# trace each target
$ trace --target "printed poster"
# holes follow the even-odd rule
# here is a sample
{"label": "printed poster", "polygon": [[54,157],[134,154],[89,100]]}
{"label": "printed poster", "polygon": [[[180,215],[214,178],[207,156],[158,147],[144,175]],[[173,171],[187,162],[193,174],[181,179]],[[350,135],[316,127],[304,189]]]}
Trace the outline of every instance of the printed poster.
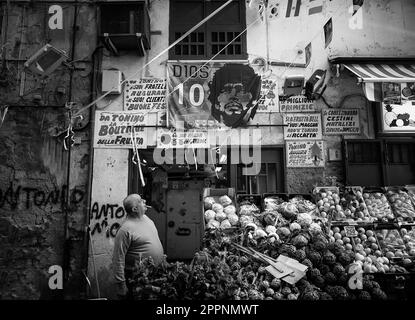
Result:
{"label": "printed poster", "polygon": [[401,102],[401,87],[400,83],[384,82],[383,81],[382,86],[383,102],[387,104],[400,104]]}
{"label": "printed poster", "polygon": [[283,115],[284,131],[284,140],[322,140],[322,130],[321,113],[294,113],[290,114],[288,113]]}
{"label": "printed poster", "polygon": [[415,101],[408,101],[403,104],[388,104],[382,103],[382,128],[384,132],[397,132],[404,133],[406,132],[411,133],[415,132]]}
{"label": "printed poster", "polygon": [[348,135],[356,135],[360,134],[359,109],[326,109],[322,111],[323,119],[324,134],[329,135],[339,135],[343,134]]}
{"label": "printed poster", "polygon": [[286,141],[286,159],[287,167],[324,167],[325,163],[325,157],[324,146],[323,141]]}
{"label": "printed poster", "polygon": [[94,148],[133,148],[132,141],[135,139],[137,147],[143,149],[147,148],[147,132],[145,127],[144,127],[147,122],[147,114],[141,112],[123,111],[112,112],[106,111],[96,111],[95,116]]}
{"label": "printed poster", "polygon": [[212,61],[208,63],[198,62],[187,63],[177,62],[168,62],[167,67],[168,75],[167,79],[168,95],[167,101],[168,109],[167,127],[182,127],[186,129],[206,127],[223,127],[234,128],[246,126],[254,118],[257,111],[261,90],[261,76],[255,73],[252,67],[246,64],[216,62]]}

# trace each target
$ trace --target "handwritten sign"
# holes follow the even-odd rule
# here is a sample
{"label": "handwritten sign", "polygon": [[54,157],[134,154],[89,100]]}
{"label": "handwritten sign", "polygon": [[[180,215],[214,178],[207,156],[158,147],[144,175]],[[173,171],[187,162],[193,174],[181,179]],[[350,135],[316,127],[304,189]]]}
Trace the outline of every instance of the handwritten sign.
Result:
{"label": "handwritten sign", "polygon": [[194,129],[186,131],[182,130],[177,131],[173,128],[169,129],[163,129],[157,129],[157,147],[162,148],[209,148],[208,134],[207,130],[199,129]]}
{"label": "handwritten sign", "polygon": [[293,141],[286,141],[286,152],[287,160],[286,158],[287,167],[324,167],[325,161],[325,157],[323,141],[303,141],[299,142]]}
{"label": "handwritten sign", "polygon": [[284,100],[283,97],[280,97],[280,108],[281,112],[311,112],[315,111],[315,107],[314,102],[315,101],[307,99],[305,96],[294,96]]}
{"label": "handwritten sign", "polygon": [[142,79],[130,80],[125,83],[126,87],[124,91],[124,110],[131,111],[147,111],[151,110],[153,112],[162,111],[166,110],[166,79],[150,78],[140,78]]}
{"label": "handwritten sign", "polygon": [[261,85],[261,93],[260,98],[258,104],[257,112],[268,113],[275,112],[279,112],[278,100],[278,88],[277,84],[278,84],[276,80],[271,78],[262,78]]}
{"label": "handwritten sign", "polygon": [[324,133],[327,135],[335,135],[348,134],[346,135],[360,134],[359,109],[329,109],[327,110],[323,110],[323,119]]}
{"label": "handwritten sign", "polygon": [[306,139],[315,140],[321,140],[322,136],[321,115],[318,113],[295,113],[291,114],[283,114],[283,120],[286,127],[284,127],[284,138],[287,140],[308,140]]}
{"label": "handwritten sign", "polygon": [[356,237],[358,234],[356,228],[353,226],[345,226],[344,229],[346,236],[347,237]]}
{"label": "handwritten sign", "polygon": [[147,121],[147,114],[137,112],[125,111],[116,112],[100,111],[96,111],[95,118],[94,148],[132,148],[132,138],[136,139],[137,148],[147,148],[147,132],[144,127]]}

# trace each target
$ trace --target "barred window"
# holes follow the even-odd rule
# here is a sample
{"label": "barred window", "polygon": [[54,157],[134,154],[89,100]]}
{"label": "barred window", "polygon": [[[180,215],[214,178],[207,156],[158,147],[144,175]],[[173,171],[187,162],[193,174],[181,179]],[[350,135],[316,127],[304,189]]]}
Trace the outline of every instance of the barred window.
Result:
{"label": "barred window", "polygon": [[[209,59],[218,54],[214,59],[246,59],[246,34],[241,32],[246,28],[245,11],[245,2],[242,0],[234,1],[228,5],[198,29],[184,39],[169,52],[169,59],[202,60]],[[214,0],[210,1],[200,0],[170,0],[170,44],[178,39],[195,25],[225,3],[225,0]]]}

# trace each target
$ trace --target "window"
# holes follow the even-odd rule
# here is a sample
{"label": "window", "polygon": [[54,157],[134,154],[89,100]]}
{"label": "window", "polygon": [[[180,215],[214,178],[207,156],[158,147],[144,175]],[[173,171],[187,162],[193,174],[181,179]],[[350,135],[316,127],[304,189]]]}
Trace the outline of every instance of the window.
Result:
{"label": "window", "polygon": [[[228,5],[198,29],[189,35],[172,49],[169,53],[169,59],[205,60],[219,54],[215,59],[246,59],[246,33],[240,34],[246,28],[245,13],[245,0],[236,0]],[[225,3],[225,0],[214,0],[210,1],[200,0],[170,0],[170,43],[174,42],[199,22]],[[223,48],[225,50],[218,54]],[[226,44],[230,44],[225,49]]]}
{"label": "window", "polygon": [[231,186],[235,188],[238,194],[252,194],[275,193],[279,193],[284,192],[285,188],[283,150],[283,148],[272,148],[266,149],[264,147],[261,151],[261,157],[260,170],[257,175],[244,175],[243,172],[245,165],[241,164],[236,165],[232,165],[235,177],[232,181]]}

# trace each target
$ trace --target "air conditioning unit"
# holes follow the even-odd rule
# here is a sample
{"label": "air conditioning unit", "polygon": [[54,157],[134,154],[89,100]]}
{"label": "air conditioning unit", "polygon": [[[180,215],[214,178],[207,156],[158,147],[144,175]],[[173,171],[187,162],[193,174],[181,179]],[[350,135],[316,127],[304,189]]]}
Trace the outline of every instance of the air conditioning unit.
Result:
{"label": "air conditioning unit", "polygon": [[59,67],[63,63],[68,59],[65,52],[55,48],[49,44],[46,44],[24,63],[24,67],[31,71],[31,72],[40,76],[47,76]]}
{"label": "air conditioning unit", "polygon": [[150,35],[150,20],[146,1],[126,2],[119,1],[101,4],[100,9],[101,22],[100,27],[100,37],[107,49],[115,55],[119,55],[120,50],[136,51],[139,56],[144,56],[147,50],[151,50]]}

